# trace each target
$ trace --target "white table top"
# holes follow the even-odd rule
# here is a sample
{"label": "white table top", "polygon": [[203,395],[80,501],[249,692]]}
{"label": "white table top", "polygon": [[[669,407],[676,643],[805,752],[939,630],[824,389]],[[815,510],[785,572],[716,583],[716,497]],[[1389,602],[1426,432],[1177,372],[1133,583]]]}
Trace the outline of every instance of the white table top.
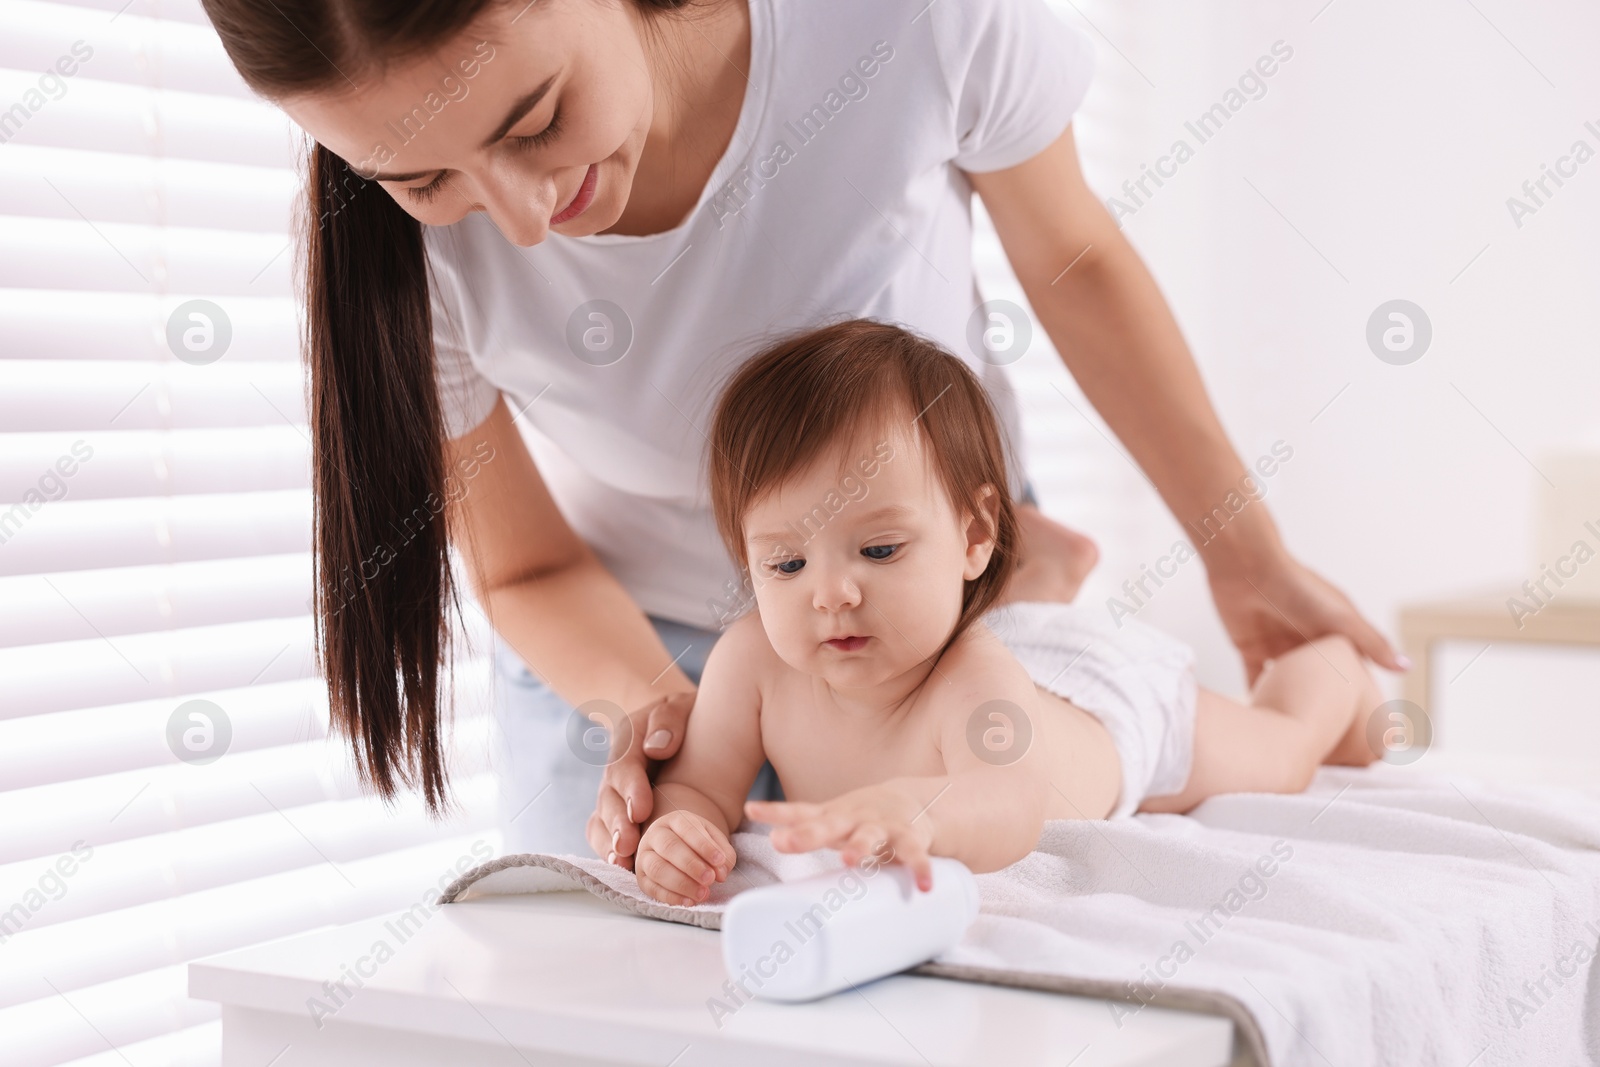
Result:
{"label": "white table top", "polygon": [[[1181,1067],[1217,1067],[1228,1062],[1233,1024],[1218,1017],[1148,1008],[1117,1025],[1105,1001],[902,974],[806,1006],[748,1002],[719,1023],[707,1006],[727,981],[716,932],[633,916],[582,891],[489,898],[441,907],[402,940],[390,916],[319,930],[193,962],[189,971],[190,994],[224,1004],[224,1047],[227,1057],[229,1005],[254,1018],[295,1018],[297,1053],[287,1053],[273,1067],[318,1062],[305,1048],[307,1027],[308,998],[328,998],[324,983],[340,979],[365,956],[363,985],[332,1016],[336,1022],[525,1049],[545,1063],[572,1056],[658,1067],[734,1063],[991,1064],[1091,1067],[1156,1063]],[[381,940],[394,954],[380,965],[372,955]]]}

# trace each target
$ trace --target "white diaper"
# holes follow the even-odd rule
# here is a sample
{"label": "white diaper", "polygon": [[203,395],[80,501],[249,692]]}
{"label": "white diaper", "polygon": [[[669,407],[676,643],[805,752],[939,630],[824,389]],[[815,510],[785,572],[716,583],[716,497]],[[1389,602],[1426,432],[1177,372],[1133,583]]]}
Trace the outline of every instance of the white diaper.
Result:
{"label": "white diaper", "polygon": [[1132,618],[1114,624],[1101,609],[1054,602],[1008,603],[988,612],[982,619],[1019,660],[1035,683],[1097,717],[1111,736],[1122,762],[1122,791],[1111,817],[1133,814],[1145,797],[1178,793],[1187,783],[1192,763],[1197,686],[1193,671],[1194,652],[1187,646]]}

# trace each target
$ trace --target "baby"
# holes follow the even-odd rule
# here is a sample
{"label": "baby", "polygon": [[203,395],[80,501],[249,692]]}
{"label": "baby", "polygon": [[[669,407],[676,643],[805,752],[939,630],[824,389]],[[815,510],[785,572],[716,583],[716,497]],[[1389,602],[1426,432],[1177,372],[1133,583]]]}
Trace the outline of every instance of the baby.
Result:
{"label": "baby", "polygon": [[[710,651],[682,749],[657,777],[654,809],[633,864],[641,888],[664,903],[701,903],[737,862],[729,837],[743,814],[774,826],[770,840],[781,852],[836,848],[847,865],[889,850],[928,889],[931,855],[953,856],[978,873],[1005,867],[1033,850],[1046,819],[1098,819],[1135,812],[1183,812],[1219,792],[1300,792],[1321,762],[1370,763],[1363,720],[1382,699],[1354,646],[1344,637],[1320,638],[1269,663],[1246,704],[1195,687],[1189,649],[1130,619],[1117,626],[1070,604],[995,604],[1017,561],[1017,532],[999,429],[980,382],[958,358],[898,327],[855,319],[789,338],[743,365],[722,393],[710,439],[711,495],[721,537],[752,580],[756,608],[729,626]],[[765,758],[776,770],[786,802],[744,802]]]}

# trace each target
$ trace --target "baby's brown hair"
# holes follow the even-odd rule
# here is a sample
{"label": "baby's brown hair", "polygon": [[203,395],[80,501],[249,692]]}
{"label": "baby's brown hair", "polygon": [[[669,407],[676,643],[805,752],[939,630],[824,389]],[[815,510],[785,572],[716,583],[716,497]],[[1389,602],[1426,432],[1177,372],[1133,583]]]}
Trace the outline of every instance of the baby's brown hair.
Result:
{"label": "baby's brown hair", "polygon": [[838,441],[903,413],[918,428],[954,510],[982,517],[978,492],[985,483],[993,486],[997,500],[994,550],[984,573],[965,583],[961,613],[947,644],[996,603],[1017,562],[1018,526],[1007,477],[1004,443],[999,425],[981,382],[961,360],[934,343],[897,326],[855,318],[795,334],[777,342],[743,364],[723,388],[712,423],[709,454],[711,501],[720,536],[734,561],[745,568],[743,517],[758,499],[804,469]]}

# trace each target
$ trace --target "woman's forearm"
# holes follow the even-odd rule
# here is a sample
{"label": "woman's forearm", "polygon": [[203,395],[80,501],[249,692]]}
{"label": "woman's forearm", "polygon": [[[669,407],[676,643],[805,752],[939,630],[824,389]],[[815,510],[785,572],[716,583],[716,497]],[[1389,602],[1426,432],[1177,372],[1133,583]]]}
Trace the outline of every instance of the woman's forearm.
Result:
{"label": "woman's forearm", "polygon": [[487,596],[487,609],[496,631],[558,695],[575,707],[596,698],[612,701],[626,711],[634,711],[669,693],[693,691],[694,685],[674,662],[647,618],[619,583],[591,553],[584,553],[578,560],[557,569],[492,589]]}
{"label": "woman's forearm", "polygon": [[[1057,141],[1031,159],[1010,169],[970,176],[995,225],[1010,262],[1038,318],[1086,396],[1128,448],[1179,521],[1191,528],[1237,492],[1248,471],[1230,444],[1173,315],[1148,270],[1082,176],[1070,125]],[[1202,550],[1210,567],[1254,559],[1280,550],[1277,532],[1265,505],[1242,509]]]}
{"label": "woman's forearm", "polygon": [[503,398],[480,425],[447,443],[449,469],[464,472],[451,515],[452,540],[462,553],[473,587],[494,628],[540,678],[573,707],[598,698],[612,701],[631,714],[670,693],[693,691],[693,685],[671,659],[644,613],[566,522],[531,457]]}
{"label": "woman's forearm", "polygon": [[1204,521],[1231,496],[1246,493],[1248,470],[1232,447],[1207,394],[1194,360],[1153,278],[1126,239],[1114,229],[1057,284],[1037,286],[1029,295],[1037,314],[1088,399],[1126,445],[1174,514],[1187,528],[1211,564],[1276,548],[1279,536],[1266,506],[1255,505],[1231,515],[1215,538],[1201,536]]}

